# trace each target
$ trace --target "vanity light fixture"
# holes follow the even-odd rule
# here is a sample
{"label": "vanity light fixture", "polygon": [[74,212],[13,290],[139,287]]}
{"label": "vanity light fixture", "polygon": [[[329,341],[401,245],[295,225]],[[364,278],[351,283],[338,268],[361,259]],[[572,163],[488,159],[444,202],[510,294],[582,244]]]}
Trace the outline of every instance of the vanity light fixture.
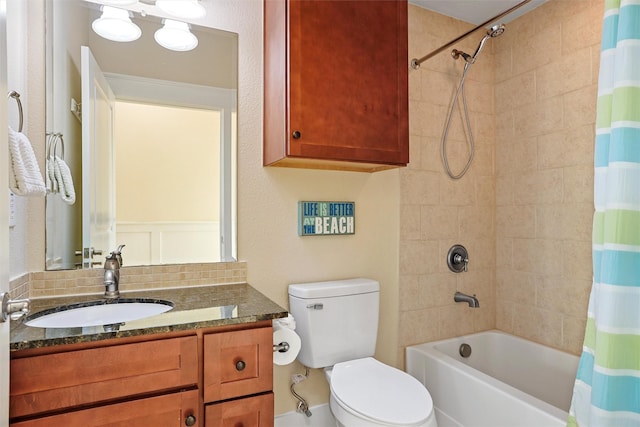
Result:
{"label": "vanity light fixture", "polygon": [[158,7],[166,13],[179,18],[188,19],[199,18],[206,15],[206,10],[198,0],[156,0],[156,6]]}
{"label": "vanity light fixture", "polygon": [[188,23],[167,19],[163,20],[163,27],[157,30],[154,35],[156,42],[165,48],[176,51],[189,51],[195,48],[198,44],[198,38],[190,31]]}
{"label": "vanity light fixture", "polygon": [[141,35],[141,29],[130,20],[129,11],[105,5],[102,9],[102,15],[92,23],[92,29],[101,36],[107,39],[118,42],[127,42],[137,40]]}

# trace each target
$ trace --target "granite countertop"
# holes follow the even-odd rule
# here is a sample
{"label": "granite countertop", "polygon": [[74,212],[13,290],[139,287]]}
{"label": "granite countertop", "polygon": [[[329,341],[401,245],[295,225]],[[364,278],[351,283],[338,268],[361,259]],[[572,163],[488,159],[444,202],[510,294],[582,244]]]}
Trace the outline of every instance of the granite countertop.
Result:
{"label": "granite countertop", "polygon": [[[286,317],[287,311],[247,284],[233,284],[129,292],[121,290],[120,298],[139,299],[168,300],[175,305],[170,311],[153,316],[116,325],[66,328],[49,328],[31,327],[24,324],[22,320],[12,322],[10,336],[10,350],[12,351],[117,338],[154,334],[219,326],[249,323]],[[84,303],[103,299],[102,295],[86,295],[33,299],[31,303],[31,315],[42,311],[69,304]]]}

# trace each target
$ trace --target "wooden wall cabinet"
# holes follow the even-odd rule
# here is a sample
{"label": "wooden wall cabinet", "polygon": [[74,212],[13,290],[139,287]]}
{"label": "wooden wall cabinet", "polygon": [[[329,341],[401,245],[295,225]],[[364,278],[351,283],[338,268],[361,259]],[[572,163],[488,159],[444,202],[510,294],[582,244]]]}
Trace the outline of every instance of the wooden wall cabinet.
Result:
{"label": "wooden wall cabinet", "polygon": [[10,364],[10,426],[15,427],[43,427],[47,426],[84,427],[141,425],[159,427],[202,426],[213,427],[231,426],[258,427],[272,427],[274,422],[272,329],[270,320],[253,324],[214,328],[174,334],[159,334],[120,340],[111,340],[14,352]]}
{"label": "wooden wall cabinet", "polygon": [[375,171],[407,165],[409,158],[408,99],[408,32],[406,0],[264,0],[264,134],[263,165],[366,171]]}

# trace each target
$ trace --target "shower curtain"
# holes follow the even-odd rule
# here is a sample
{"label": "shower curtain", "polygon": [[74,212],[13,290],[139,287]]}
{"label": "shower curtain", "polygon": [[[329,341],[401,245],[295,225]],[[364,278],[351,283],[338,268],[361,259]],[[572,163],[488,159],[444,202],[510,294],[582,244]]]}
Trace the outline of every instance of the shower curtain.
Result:
{"label": "shower curtain", "polygon": [[636,0],[606,0],[602,37],[596,127],[594,189],[595,211],[593,226],[593,265],[594,275],[588,310],[588,316],[583,349],[577,374],[568,422],[567,426],[613,426],[617,427],[640,426],[640,3]]}

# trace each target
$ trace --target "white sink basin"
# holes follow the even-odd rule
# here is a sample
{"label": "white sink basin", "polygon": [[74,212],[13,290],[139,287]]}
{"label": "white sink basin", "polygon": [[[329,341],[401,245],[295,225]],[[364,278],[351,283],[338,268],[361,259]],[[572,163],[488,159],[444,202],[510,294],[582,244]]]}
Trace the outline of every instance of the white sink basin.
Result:
{"label": "white sink basin", "polygon": [[145,299],[128,299],[120,298],[113,300],[100,300],[61,306],[39,312],[27,317],[24,322],[28,326],[46,328],[68,328],[97,326],[118,324],[130,321],[142,319],[166,312],[173,308],[173,303],[165,300]]}

